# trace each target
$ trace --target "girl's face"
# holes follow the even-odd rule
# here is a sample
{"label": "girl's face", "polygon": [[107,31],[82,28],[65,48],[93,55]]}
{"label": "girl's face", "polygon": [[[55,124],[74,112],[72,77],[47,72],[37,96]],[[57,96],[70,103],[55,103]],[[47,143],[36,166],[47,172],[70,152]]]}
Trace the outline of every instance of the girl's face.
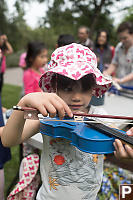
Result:
{"label": "girl's face", "polygon": [[105,32],[101,32],[98,38],[98,44],[101,45],[101,46],[106,44],[107,40],[107,33]]}
{"label": "girl's face", "polygon": [[87,108],[89,104],[92,97],[92,89],[87,90],[83,91],[82,86],[80,81],[76,81],[78,82],[77,84],[73,86],[69,86],[67,87],[63,90],[58,90],[57,92],[60,97],[65,101],[72,111],[73,112],[83,112],[88,113],[88,109]]}
{"label": "girl's face", "polygon": [[37,68],[35,69],[39,68],[44,67],[48,60],[48,53],[47,49],[43,49],[40,53],[40,54],[37,55],[33,61],[32,67]]}

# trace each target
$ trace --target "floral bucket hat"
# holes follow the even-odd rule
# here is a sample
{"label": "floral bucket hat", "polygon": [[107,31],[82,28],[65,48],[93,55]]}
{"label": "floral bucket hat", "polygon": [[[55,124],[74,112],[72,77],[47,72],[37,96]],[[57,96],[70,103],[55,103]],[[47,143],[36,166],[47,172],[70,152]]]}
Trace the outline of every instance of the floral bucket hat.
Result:
{"label": "floral bucket hat", "polygon": [[98,97],[102,95],[111,87],[112,83],[112,79],[103,75],[97,67],[97,59],[95,54],[88,48],[80,44],[73,43],[68,45],[58,48],[52,53],[50,62],[49,62],[48,66],[48,70],[44,73],[40,79],[39,84],[39,85],[44,92],[53,92],[53,90],[51,84],[51,80],[54,73],[59,74],[67,77],[74,80],[78,80],[85,76],[86,75],[90,74],[94,74],[96,81],[96,86],[94,89],[94,95]]}

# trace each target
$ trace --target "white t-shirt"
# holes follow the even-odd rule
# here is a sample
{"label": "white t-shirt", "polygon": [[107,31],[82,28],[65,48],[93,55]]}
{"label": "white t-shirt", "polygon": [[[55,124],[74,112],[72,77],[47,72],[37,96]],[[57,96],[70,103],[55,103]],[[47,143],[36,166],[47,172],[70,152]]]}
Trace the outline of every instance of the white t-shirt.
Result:
{"label": "white t-shirt", "polygon": [[[133,73],[133,45],[129,48],[126,54],[125,53],[125,49],[121,42],[116,46],[115,53],[115,54],[113,58],[112,63],[113,64],[117,65],[116,73],[116,77],[121,78],[122,78],[131,73]],[[129,82],[123,84],[123,85],[132,86],[133,86],[133,81],[129,81]]]}
{"label": "white t-shirt", "polygon": [[[43,150],[42,152],[40,168],[42,181],[42,185],[37,195],[37,200],[91,200],[95,200],[101,185],[103,173],[103,159],[104,155],[98,155],[98,159],[96,163],[94,159],[94,154],[84,153],[74,146],[70,144],[70,141],[60,138],[53,138],[42,134],[43,138]],[[90,113],[104,114],[104,109],[100,110],[97,108],[91,106]]]}

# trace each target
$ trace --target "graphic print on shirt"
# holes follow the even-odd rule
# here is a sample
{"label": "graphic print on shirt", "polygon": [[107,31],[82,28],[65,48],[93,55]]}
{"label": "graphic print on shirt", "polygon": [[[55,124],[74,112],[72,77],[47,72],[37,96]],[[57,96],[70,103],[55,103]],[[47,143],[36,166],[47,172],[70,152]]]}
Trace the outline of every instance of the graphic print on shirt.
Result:
{"label": "graphic print on shirt", "polygon": [[[76,187],[83,191],[85,195],[84,195],[83,199],[88,199],[88,195],[90,195],[90,190],[94,190],[95,187],[98,187],[99,183],[102,180],[98,180],[97,169],[96,171],[99,160],[99,156],[95,156],[97,157],[96,163],[94,157],[94,155],[88,154],[81,151],[76,148],[76,147],[72,146],[68,140],[60,138],[52,139],[54,138],[48,137],[50,138],[49,143],[49,153],[51,161],[51,165],[49,173],[49,180],[50,190],[58,190],[59,185],[60,186],[69,186],[72,184]],[[100,161],[101,163],[101,158]]]}

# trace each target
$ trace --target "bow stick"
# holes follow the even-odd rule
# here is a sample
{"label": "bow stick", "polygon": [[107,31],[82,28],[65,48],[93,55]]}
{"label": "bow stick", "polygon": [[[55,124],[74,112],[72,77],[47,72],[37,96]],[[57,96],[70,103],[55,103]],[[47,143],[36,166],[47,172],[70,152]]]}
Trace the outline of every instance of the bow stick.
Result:
{"label": "bow stick", "polygon": [[[116,138],[121,139],[123,144],[127,143],[132,146],[133,146],[133,137],[120,133],[118,130],[114,130],[111,128],[105,125],[104,125],[106,122],[103,123],[94,121],[93,119],[89,119],[86,121],[83,120],[83,118],[72,120],[70,119],[69,121],[68,119],[64,120],[60,120],[54,119],[53,120],[50,118],[49,120],[47,117],[43,117],[41,118],[48,121],[59,121],[76,122],[85,122],[86,124],[90,124],[91,127],[99,131],[101,131],[106,134],[111,136],[115,136]],[[27,119],[40,119],[39,115],[39,111],[37,109],[28,107],[13,106],[13,109],[16,110],[20,111],[24,111],[24,118]],[[75,117],[79,116],[80,117],[92,117],[105,118],[120,119],[124,119],[133,120],[133,117],[118,116],[108,115],[90,114],[77,113],[73,113]]]}
{"label": "bow stick", "polygon": [[[39,117],[39,113],[40,114],[38,110],[34,108],[26,107],[17,106],[13,106],[13,110],[25,111],[24,112],[24,118],[27,119],[45,119],[48,117]],[[109,115],[93,114],[77,113],[73,113],[74,116],[85,117],[103,118],[117,119],[126,120],[133,120],[133,117],[125,116],[119,116]],[[78,121],[86,122],[82,120],[82,118],[77,118]],[[62,119],[61,121],[63,121]],[[65,119],[64,121],[66,121]]]}

